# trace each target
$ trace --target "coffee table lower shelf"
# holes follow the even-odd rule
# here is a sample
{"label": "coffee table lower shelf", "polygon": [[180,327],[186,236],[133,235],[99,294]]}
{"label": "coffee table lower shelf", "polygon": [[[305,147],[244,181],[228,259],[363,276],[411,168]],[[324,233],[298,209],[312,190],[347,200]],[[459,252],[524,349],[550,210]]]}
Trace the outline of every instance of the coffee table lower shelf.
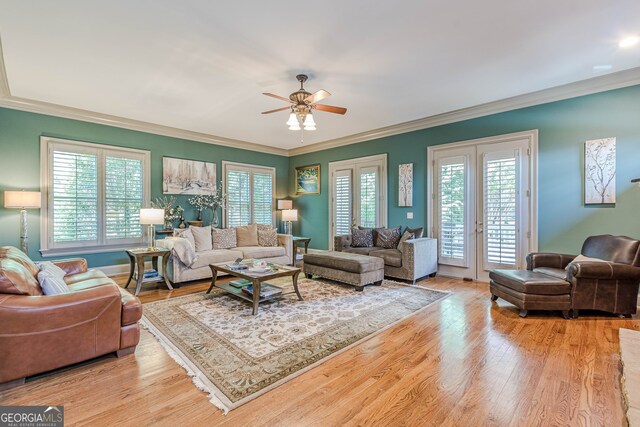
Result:
{"label": "coffee table lower shelf", "polygon": [[[252,303],[253,303],[253,296],[242,291],[242,288],[238,288],[233,286],[228,283],[216,283],[214,287],[218,288],[226,292],[234,295]],[[295,293],[296,292],[289,292],[285,293],[281,292],[266,298],[259,299],[258,303],[279,299],[284,296]],[[267,282],[263,282],[260,284],[268,284],[275,287]]]}

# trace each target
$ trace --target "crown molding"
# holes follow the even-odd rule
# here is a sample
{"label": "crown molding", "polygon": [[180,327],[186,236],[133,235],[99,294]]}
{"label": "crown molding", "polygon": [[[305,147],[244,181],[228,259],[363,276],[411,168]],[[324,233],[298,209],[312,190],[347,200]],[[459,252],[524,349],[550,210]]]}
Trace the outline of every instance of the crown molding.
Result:
{"label": "crown molding", "polygon": [[640,67],[630,69],[529,93],[432,116],[385,127],[348,136],[288,150],[289,156],[295,156],[358,143],[457,122],[508,111],[577,97],[640,84]]}

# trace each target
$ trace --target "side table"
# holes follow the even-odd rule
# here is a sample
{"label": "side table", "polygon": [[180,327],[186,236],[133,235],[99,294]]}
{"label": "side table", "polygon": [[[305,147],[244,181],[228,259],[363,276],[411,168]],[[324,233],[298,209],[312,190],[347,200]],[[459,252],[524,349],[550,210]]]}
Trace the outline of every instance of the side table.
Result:
{"label": "side table", "polygon": [[[135,296],[138,296],[143,283],[164,282],[170,291],[174,289],[167,277],[166,273],[169,257],[171,251],[167,249],[161,248],[148,249],[148,248],[127,249],[126,252],[130,260],[130,274],[124,289],[128,287],[135,274],[136,282]],[[153,268],[158,274],[157,276],[144,279],[145,263],[145,258],[152,258],[152,264]],[[158,257],[162,257],[162,271],[163,275],[160,275],[158,269]]]}
{"label": "side table", "polygon": [[311,239],[312,238],[306,237],[294,236],[292,237],[293,245],[293,254],[292,266],[295,266],[297,262],[298,258],[298,248],[300,244],[304,244],[304,254],[308,253],[308,247],[310,243]]}

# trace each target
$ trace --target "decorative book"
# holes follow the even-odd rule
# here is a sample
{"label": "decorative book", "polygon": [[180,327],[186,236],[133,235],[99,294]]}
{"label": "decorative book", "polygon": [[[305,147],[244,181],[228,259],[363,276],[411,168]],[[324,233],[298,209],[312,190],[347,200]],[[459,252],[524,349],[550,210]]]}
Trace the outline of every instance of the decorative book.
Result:
{"label": "decorative book", "polygon": [[[265,283],[260,285],[260,297],[261,299],[274,297],[282,293],[283,289],[279,287]],[[242,291],[250,295],[253,295],[253,285],[248,286],[244,287],[243,286]]]}

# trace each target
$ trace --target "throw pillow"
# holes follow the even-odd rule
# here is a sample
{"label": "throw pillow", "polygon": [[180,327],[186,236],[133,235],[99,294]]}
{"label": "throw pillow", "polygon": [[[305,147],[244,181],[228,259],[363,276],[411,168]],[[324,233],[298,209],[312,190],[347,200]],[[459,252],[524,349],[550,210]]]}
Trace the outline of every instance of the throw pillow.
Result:
{"label": "throw pillow", "polygon": [[251,224],[249,225],[236,227],[237,243],[237,247],[259,246],[258,241],[257,224]]}
{"label": "throw pillow", "polygon": [[404,243],[406,240],[413,239],[415,238],[414,234],[409,231],[410,230],[405,230],[398,244],[397,249],[401,251],[403,250]]}
{"label": "throw pillow", "polygon": [[190,227],[186,229],[174,229],[174,236],[177,237],[181,237],[187,240],[191,245],[193,250],[195,251],[195,241],[193,233]]}
{"label": "throw pillow", "polygon": [[405,230],[406,233],[407,231],[411,233],[416,237],[413,238],[422,238],[423,236],[423,227],[411,228],[407,227]]}
{"label": "throw pillow", "polygon": [[277,229],[275,228],[262,229],[258,228],[258,240],[259,246],[266,247],[274,247],[278,246]]}
{"label": "throw pillow", "polygon": [[67,273],[63,269],[56,265],[52,262],[48,261],[44,261],[40,262],[35,262],[39,269],[39,272],[46,271],[50,272],[52,274],[56,277],[63,280]]}
{"label": "throw pillow", "polygon": [[190,229],[195,241],[195,251],[198,252],[207,251],[213,249],[212,240],[212,235],[211,226],[201,227],[195,227],[193,226],[188,229]]}
{"label": "throw pillow", "polygon": [[373,241],[374,243],[373,234],[373,229],[369,228],[360,229],[353,226],[351,236],[351,247],[373,247]]}
{"label": "throw pillow", "polygon": [[44,295],[53,295],[66,293],[70,292],[68,285],[64,281],[64,280],[57,275],[52,269],[44,269],[39,272],[37,276]]}
{"label": "throw pillow", "polygon": [[361,227],[363,226],[358,226],[358,229],[363,230],[371,230],[372,232],[373,243],[374,242],[375,242],[377,238],[377,233],[380,231],[386,229],[383,227],[373,228]]}
{"label": "throw pillow", "polygon": [[[37,296],[42,295],[42,291],[38,282],[28,269],[21,263],[15,260],[8,258],[0,258],[0,294],[12,294]],[[34,267],[37,268],[34,263]]]}
{"label": "throw pillow", "polygon": [[400,226],[388,229],[385,229],[378,231],[376,240],[375,241],[375,246],[387,249],[396,249],[398,246],[401,237],[400,232]]}
{"label": "throw pillow", "polygon": [[224,229],[212,228],[213,244],[213,249],[228,249],[235,248],[237,244],[236,232],[235,228]]}
{"label": "throw pillow", "polygon": [[570,263],[564,268],[567,270],[570,268],[573,263],[580,262],[603,262],[605,263],[610,261],[603,260],[598,258],[593,258],[585,256],[580,254]]}

